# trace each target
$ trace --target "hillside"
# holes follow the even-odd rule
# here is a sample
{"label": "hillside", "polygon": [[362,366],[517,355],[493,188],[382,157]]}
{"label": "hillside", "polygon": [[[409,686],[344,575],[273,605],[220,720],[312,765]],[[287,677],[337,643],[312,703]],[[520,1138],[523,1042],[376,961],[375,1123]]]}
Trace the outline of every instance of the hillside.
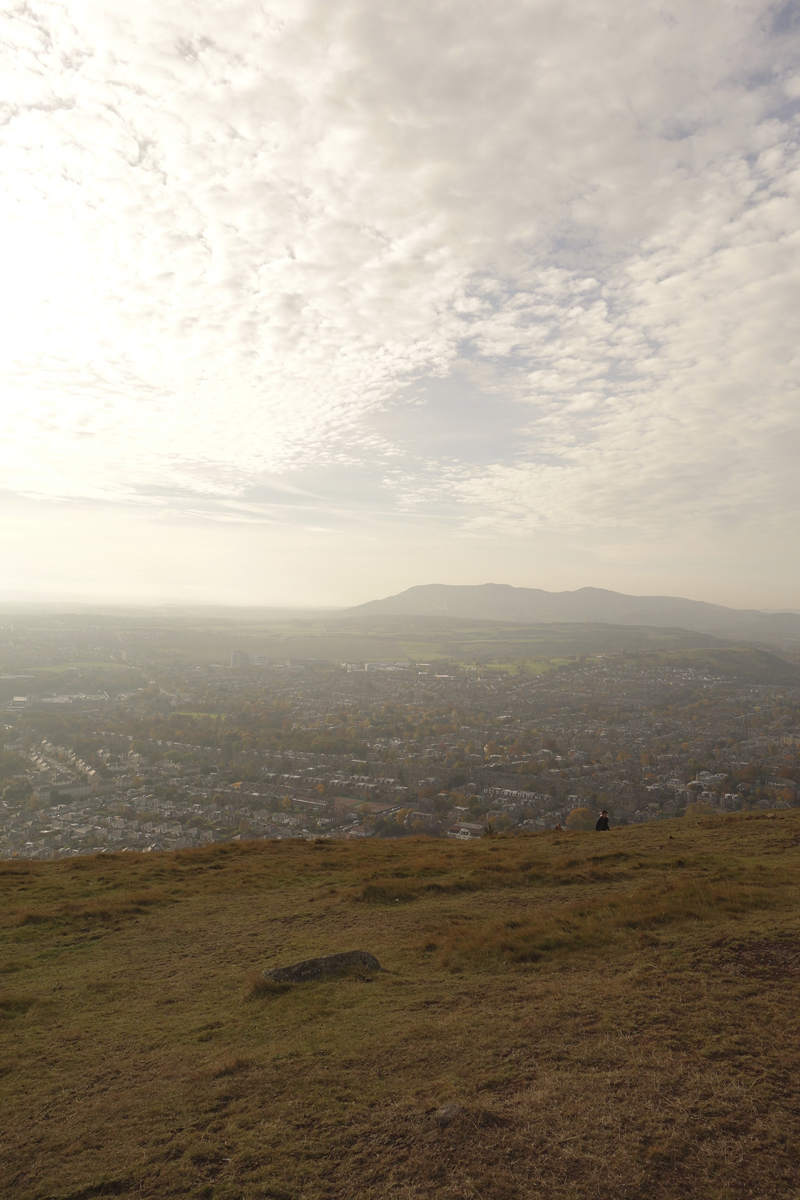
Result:
{"label": "hillside", "polygon": [[661,651],[657,653],[639,652],[638,657],[641,665],[651,663],[680,668],[690,668],[710,677],[725,677],[753,684],[770,684],[797,687],[800,683],[800,667],[778,656],[751,646],[720,646],[697,649],[674,649]]}
{"label": "hillside", "polygon": [[[111,855],[54,862],[0,863],[0,1014],[2,1018],[0,1176],[13,1200],[178,1196],[286,1200],[429,1200],[533,1200],[650,1200],[654,1198],[787,1200],[797,1194],[800,1123],[800,1022],[796,1002],[800,965],[800,812],[648,823],[603,835],[546,833],[473,842],[251,842],[165,855]],[[377,954],[386,972],[280,989],[258,983],[261,969],[350,948]],[[461,1108],[450,1125],[439,1127],[434,1113],[450,1102]]]}
{"label": "hillside", "polygon": [[385,652],[391,646],[396,647],[396,658],[421,660],[446,659],[468,665],[479,665],[495,662],[510,664],[542,661],[587,655],[645,651],[688,650],[723,647],[720,639],[687,630],[591,623],[548,623],[529,624],[446,617],[394,617],[357,615],[328,626],[352,638],[351,645],[360,647],[364,658],[393,657]]}
{"label": "hillside", "polygon": [[557,593],[498,584],[466,585],[431,584],[412,587],[397,595],[357,606],[345,611],[350,616],[434,616],[520,622],[605,622],[620,625],[660,626],[686,629],[717,636],[775,643],[800,642],[800,615],[791,613],[764,613],[757,610],[740,610],[676,597],[646,596],[639,597],[591,587]]}

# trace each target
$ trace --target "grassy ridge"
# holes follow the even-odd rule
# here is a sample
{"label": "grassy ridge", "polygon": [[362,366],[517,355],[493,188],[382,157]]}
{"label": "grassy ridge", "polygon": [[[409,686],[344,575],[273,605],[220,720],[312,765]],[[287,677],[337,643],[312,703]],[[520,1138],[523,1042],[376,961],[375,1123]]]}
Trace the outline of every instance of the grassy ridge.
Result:
{"label": "grassy ridge", "polygon": [[[633,826],[607,835],[549,833],[473,843],[242,843],[174,854],[106,856],[53,863],[0,864],[0,1103],[0,1175],[14,1198],[142,1196],[341,1198],[484,1198],[795,1197],[800,1184],[795,1149],[800,1128],[800,1048],[796,1002],[800,970],[800,813]],[[318,954],[358,948],[377,954],[387,973],[276,990],[258,987],[258,971]],[[440,1130],[432,1113],[448,1101],[465,1109],[452,1125]]]}

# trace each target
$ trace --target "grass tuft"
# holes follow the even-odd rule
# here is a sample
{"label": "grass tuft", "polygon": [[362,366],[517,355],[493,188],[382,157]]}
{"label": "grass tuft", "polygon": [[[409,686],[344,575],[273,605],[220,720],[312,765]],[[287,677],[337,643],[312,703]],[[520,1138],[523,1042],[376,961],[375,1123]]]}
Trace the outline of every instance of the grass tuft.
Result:
{"label": "grass tuft", "polygon": [[116,921],[127,916],[134,916],[154,905],[166,903],[169,899],[162,888],[120,895],[103,896],[81,902],[62,903],[35,909],[26,907],[8,913],[14,924],[22,926],[54,924],[62,925],[95,919],[104,922]]}
{"label": "grass tuft", "polygon": [[0,1019],[5,1018],[12,1018],[27,1013],[36,1002],[35,997],[28,995],[20,995],[5,991],[0,993]]}
{"label": "grass tuft", "polygon": [[419,899],[419,890],[390,881],[365,884],[360,890],[358,897],[360,901],[369,904],[407,903]]}
{"label": "grass tuft", "polygon": [[241,1057],[238,1057],[226,1063],[213,1072],[213,1078],[223,1078],[228,1077],[242,1073],[251,1069],[254,1065],[252,1060]]}
{"label": "grass tuft", "polygon": [[52,919],[50,915],[39,911],[24,910],[17,914],[16,923],[21,926],[47,923]]}
{"label": "grass tuft", "polygon": [[253,1001],[274,998],[291,990],[292,985],[285,983],[279,983],[267,978],[262,972],[252,972],[249,977],[249,990],[247,996],[247,1001]]}

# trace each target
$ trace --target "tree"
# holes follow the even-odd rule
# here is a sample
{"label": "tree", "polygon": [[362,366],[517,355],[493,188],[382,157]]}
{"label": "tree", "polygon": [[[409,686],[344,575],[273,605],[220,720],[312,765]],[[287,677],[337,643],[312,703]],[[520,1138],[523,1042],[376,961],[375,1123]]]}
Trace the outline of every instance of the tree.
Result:
{"label": "tree", "polygon": [[27,780],[12,783],[5,787],[2,794],[3,802],[20,803],[31,796],[33,791],[31,783]]}
{"label": "tree", "polygon": [[27,764],[13,751],[0,751],[0,780],[10,779],[14,774],[23,772]]}
{"label": "tree", "polygon": [[697,819],[704,816],[713,815],[715,811],[714,806],[702,800],[697,800],[687,805],[685,811],[685,817],[692,819]]}
{"label": "tree", "polygon": [[584,807],[572,810],[566,820],[566,825],[569,830],[593,830],[595,823],[595,817],[591,810]]}

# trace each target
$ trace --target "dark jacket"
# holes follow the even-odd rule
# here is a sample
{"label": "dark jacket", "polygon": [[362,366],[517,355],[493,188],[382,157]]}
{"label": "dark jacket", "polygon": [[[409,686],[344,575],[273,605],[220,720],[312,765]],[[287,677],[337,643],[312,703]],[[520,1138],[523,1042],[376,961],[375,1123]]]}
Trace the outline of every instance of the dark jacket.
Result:
{"label": "dark jacket", "polygon": [[595,831],[609,831],[609,818],[606,816],[600,816],[597,821],[595,827]]}

